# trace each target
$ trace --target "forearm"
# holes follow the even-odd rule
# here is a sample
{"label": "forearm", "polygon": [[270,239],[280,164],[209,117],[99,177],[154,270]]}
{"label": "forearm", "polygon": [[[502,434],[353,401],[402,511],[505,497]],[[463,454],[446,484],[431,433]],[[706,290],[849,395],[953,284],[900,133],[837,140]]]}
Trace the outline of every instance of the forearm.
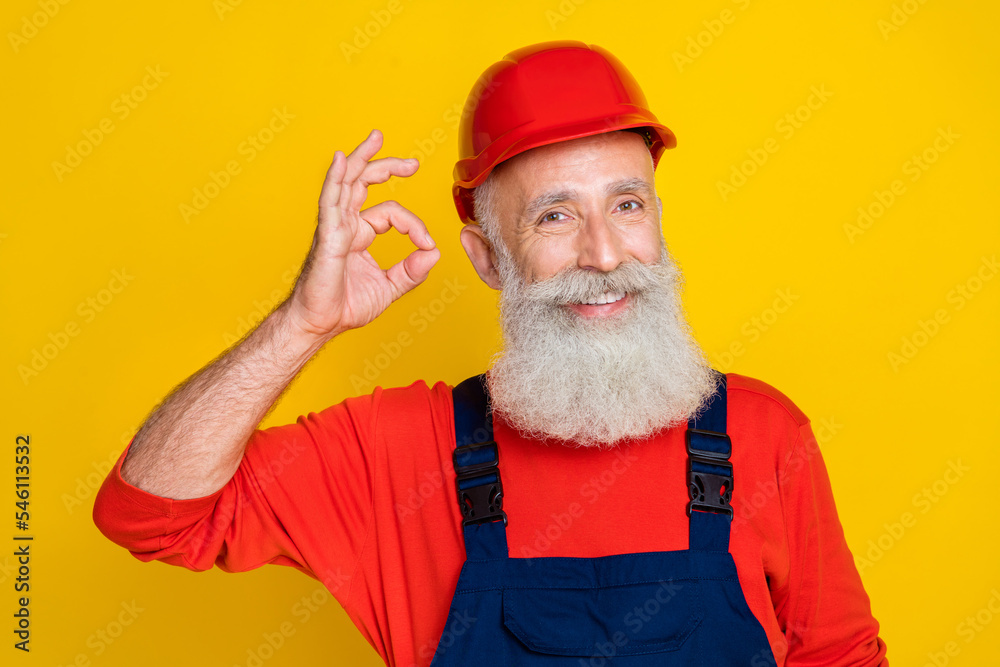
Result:
{"label": "forearm", "polygon": [[[312,246],[291,295],[244,340],[184,383],[159,405],[136,435],[121,469],[123,481],[154,495],[178,500],[202,497],[221,489],[238,469],[251,434],[295,376],[322,345],[339,332],[361,327],[376,318],[388,305],[424,280],[440,254],[421,219],[395,202],[383,202],[361,212],[368,185],[386,182],[392,175],[407,176],[417,171],[417,161],[391,157],[372,160],[382,144],[381,134],[375,130],[348,156],[337,150],[320,195],[318,220]],[[385,271],[381,269],[366,250],[377,235],[394,227],[409,236],[418,249]]]}
{"label": "forearm", "polygon": [[174,499],[195,498],[211,494],[224,486],[239,466],[245,446],[252,433],[301,369],[328,339],[303,332],[290,322],[287,300],[274,311],[241,343],[188,379],[160,404],[138,431],[122,469],[122,476],[125,481],[150,493]]}

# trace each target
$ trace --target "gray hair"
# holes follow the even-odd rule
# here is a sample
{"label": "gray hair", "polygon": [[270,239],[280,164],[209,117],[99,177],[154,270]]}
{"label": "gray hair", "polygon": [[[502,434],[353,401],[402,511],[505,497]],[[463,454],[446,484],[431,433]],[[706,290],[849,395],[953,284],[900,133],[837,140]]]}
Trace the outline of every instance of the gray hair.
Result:
{"label": "gray hair", "polygon": [[497,192],[498,188],[497,175],[501,167],[499,165],[493,169],[484,182],[475,188],[473,192],[474,204],[474,218],[483,231],[486,238],[492,246],[497,247],[503,246],[502,236],[500,232],[499,209],[497,199]]}
{"label": "gray hair", "polygon": [[502,164],[494,168],[483,183],[476,187],[473,192],[474,202],[474,218],[482,230],[485,237],[497,256],[497,270],[503,279],[512,280],[519,270],[516,260],[508,247],[503,240],[500,221],[500,207],[497,176]]}

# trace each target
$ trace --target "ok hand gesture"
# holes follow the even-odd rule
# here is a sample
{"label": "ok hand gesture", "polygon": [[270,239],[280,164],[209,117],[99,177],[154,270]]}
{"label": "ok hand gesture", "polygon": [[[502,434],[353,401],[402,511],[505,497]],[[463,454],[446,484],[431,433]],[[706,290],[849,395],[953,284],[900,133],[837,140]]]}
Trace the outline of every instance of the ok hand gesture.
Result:
{"label": "ok hand gesture", "polygon": [[[395,300],[424,280],[441,255],[423,222],[414,214],[395,201],[385,201],[362,211],[369,185],[387,182],[391,176],[407,177],[413,175],[419,166],[416,160],[391,157],[372,159],[382,146],[382,134],[375,129],[349,156],[337,151],[327,173],[319,201],[318,222],[310,251],[290,298],[289,309],[292,322],[304,332],[328,339],[344,331],[363,326],[379,315]],[[405,258],[384,271],[367,251],[373,240],[391,228],[407,235],[417,248]]]}

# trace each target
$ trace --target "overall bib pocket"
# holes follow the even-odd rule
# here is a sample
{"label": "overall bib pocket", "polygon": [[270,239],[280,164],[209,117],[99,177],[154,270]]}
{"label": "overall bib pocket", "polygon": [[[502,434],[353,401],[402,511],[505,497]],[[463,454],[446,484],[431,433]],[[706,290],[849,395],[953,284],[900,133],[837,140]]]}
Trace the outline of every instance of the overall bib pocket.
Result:
{"label": "overall bib pocket", "polygon": [[698,596],[699,582],[694,580],[665,580],[644,583],[598,588],[549,588],[513,587],[503,589],[503,625],[529,650],[535,653],[579,657],[605,657],[665,653],[679,650],[704,619]]}

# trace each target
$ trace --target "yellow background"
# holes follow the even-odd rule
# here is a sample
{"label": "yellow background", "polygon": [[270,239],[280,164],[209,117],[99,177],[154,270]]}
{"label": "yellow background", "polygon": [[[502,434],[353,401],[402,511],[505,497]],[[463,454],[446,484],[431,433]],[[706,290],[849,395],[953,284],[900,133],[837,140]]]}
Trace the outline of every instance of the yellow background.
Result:
{"label": "yellow background", "polygon": [[[997,3],[932,0],[619,2],[608,0],[478,3],[419,0],[340,2],[69,2],[46,19],[37,0],[7,0],[2,13],[3,150],[0,249],[3,488],[10,489],[15,435],[30,434],[33,452],[32,653],[12,649],[12,495],[3,489],[0,562],[0,664],[68,665],[81,654],[94,665],[245,665],[265,635],[291,620],[297,630],[265,665],[381,664],[332,599],[304,624],[291,611],[318,583],[278,566],[236,576],[141,563],[99,535],[90,516],[96,480],[165,393],[224,350],[245,325],[282,298],[310,244],[320,186],[335,149],[351,150],[374,126],[385,132],[385,154],[423,157],[416,177],[374,190],[371,202],[395,197],[426,220],[444,256],[427,281],[363,330],[334,341],[308,366],[263,425],[282,424],[354,394],[381,345],[407,330],[414,339],[374,380],[391,387],[420,378],[456,382],[485,368],[498,340],[494,294],[478,282],[462,251],[449,190],[457,146],[456,114],[479,72],[511,49],[539,41],[573,38],[602,45],[618,55],[640,81],[655,112],[679,137],[658,170],[666,239],[687,275],[686,306],[699,340],[720,369],[759,377],[789,395],[815,422],[831,425],[822,444],[849,544],[858,557],[883,544],[862,574],[893,665],[922,665],[953,640],[959,649],[948,665],[999,664],[1000,617],[969,638],[956,630],[1000,589],[996,508],[999,280],[986,262],[1000,251],[998,193]],[[231,160],[241,171],[187,222],[180,211]],[[68,174],[52,166],[104,121],[114,127]],[[770,137],[778,149],[725,199],[719,189]],[[844,231],[898,179],[905,190],[861,234]],[[252,160],[241,144],[267,126],[276,109],[294,116]],[[433,307],[448,279],[464,286],[457,300],[417,332],[420,309]],[[111,645],[94,640],[132,601],[143,610]],[[406,253],[406,239],[387,237],[378,241],[376,257],[392,262]],[[36,353],[61,340],[37,375],[23,374]],[[925,151],[936,160],[914,181],[905,166]],[[781,289],[797,297],[784,313],[769,312]],[[121,97],[142,86],[134,108],[123,118]],[[934,139],[950,128],[953,140],[935,157]],[[901,536],[889,529],[908,511],[914,518]],[[804,119],[791,135],[780,120],[798,112]],[[831,95],[806,110],[813,86]],[[951,462],[969,470],[943,482]],[[904,338],[919,346],[900,364]],[[958,284],[971,291],[959,308]],[[925,487],[936,501],[918,500]]]}

